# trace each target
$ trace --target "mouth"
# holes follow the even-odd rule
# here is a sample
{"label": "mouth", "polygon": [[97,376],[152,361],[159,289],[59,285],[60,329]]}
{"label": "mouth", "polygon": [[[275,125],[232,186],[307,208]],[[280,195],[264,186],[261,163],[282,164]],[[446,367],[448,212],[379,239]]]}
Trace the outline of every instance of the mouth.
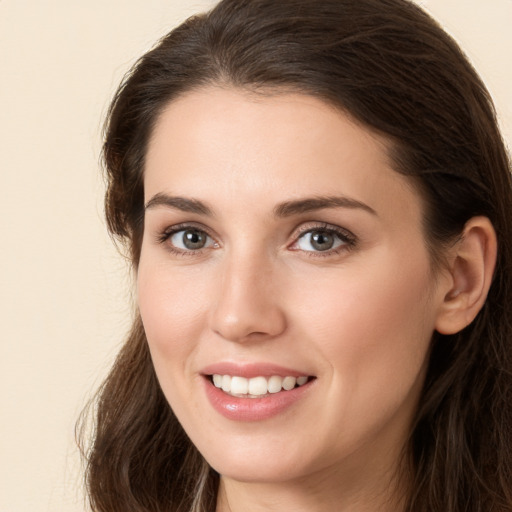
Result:
{"label": "mouth", "polygon": [[203,369],[202,374],[206,395],[210,403],[216,411],[229,420],[247,422],[257,422],[280,416],[297,403],[306,399],[310,396],[317,377],[310,375],[302,370],[296,370],[269,363],[249,363],[239,364],[227,361],[213,364]]}
{"label": "mouth", "polygon": [[214,386],[228,395],[239,398],[248,398],[252,399],[261,398],[279,393],[287,392],[305,385],[315,378],[311,376],[288,376],[272,375],[268,377],[263,376],[259,376],[248,378],[242,376],[225,374],[213,374],[206,376]]}

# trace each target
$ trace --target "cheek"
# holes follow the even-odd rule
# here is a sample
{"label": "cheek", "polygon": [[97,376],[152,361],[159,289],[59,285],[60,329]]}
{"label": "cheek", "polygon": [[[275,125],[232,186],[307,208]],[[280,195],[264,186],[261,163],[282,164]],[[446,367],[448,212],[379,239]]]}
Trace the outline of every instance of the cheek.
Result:
{"label": "cheek", "polygon": [[180,274],[172,271],[164,265],[152,265],[141,260],[137,278],[137,300],[152,357],[157,373],[162,362],[182,365],[186,363],[185,356],[193,352],[195,347],[191,340],[198,339],[202,328],[201,318],[204,310],[205,293],[204,282],[196,272],[188,273],[186,279],[180,278]]}
{"label": "cheek", "polygon": [[197,407],[197,395],[193,393],[190,377],[196,377],[191,366],[199,346],[197,342],[201,337],[203,326],[202,321],[205,297],[204,282],[197,276],[190,274],[186,280],[166,265],[152,264],[141,259],[137,279],[137,300],[154,368],[162,390],[177,417],[184,419]]}
{"label": "cheek", "polygon": [[333,381],[337,387],[352,390],[346,397],[377,404],[386,393],[391,400],[400,400],[421,376],[434,328],[435,312],[431,298],[432,283],[427,256],[422,254],[406,262],[395,254],[382,254],[374,265],[352,266],[349,272],[339,270],[338,277],[331,275],[315,282],[316,293],[312,294],[297,307],[297,321],[301,323],[324,361],[329,361]]}

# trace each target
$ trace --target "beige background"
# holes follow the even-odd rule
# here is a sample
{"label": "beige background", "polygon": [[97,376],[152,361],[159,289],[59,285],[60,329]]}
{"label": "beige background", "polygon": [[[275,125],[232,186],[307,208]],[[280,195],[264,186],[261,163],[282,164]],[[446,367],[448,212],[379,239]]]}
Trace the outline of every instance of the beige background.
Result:
{"label": "beige background", "polygon": [[[157,38],[191,14],[212,5],[213,0],[89,0],[85,2],[63,0],[0,0],[0,231],[1,239],[0,262],[0,512],[84,512],[85,508],[80,480],[79,460],[73,440],[75,420],[87,398],[101,380],[118,349],[130,322],[129,273],[106,235],[102,215],[102,181],[98,169],[101,121],[114,89],[134,59],[150,47]],[[424,0],[419,3],[429,9],[461,43],[486,81],[497,103],[506,138],[512,142],[512,0]]]}

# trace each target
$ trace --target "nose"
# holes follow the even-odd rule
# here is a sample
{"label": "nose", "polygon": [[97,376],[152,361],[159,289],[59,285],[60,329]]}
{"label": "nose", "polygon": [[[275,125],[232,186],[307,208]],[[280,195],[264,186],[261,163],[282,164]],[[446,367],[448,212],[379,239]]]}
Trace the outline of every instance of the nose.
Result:
{"label": "nose", "polygon": [[211,312],[210,321],[212,330],[226,340],[237,342],[244,342],[268,339],[278,336],[286,329],[286,317],[281,302],[282,294],[279,289],[279,284],[269,262],[263,262],[254,258],[237,258],[237,262],[233,259],[225,262],[220,281],[217,298],[217,303]]}

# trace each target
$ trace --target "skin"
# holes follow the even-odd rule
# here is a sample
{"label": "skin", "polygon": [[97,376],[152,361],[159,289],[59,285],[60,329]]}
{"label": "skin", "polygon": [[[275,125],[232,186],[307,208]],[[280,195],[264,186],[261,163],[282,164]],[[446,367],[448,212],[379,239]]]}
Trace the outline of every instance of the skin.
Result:
{"label": "skin", "polygon": [[[258,97],[242,91],[213,87],[188,93],[168,105],[156,125],[147,153],[144,183],[147,204],[159,194],[202,201],[212,212],[188,211],[155,202],[145,212],[145,228],[138,274],[138,302],[157,376],[167,399],[189,436],[209,463],[221,474],[218,510],[343,511],[400,511],[400,486],[393,479],[423,383],[429,344],[453,281],[445,272],[433,273],[422,229],[422,199],[407,179],[392,169],[385,140],[319,100],[297,93]],[[315,378],[302,398],[282,413],[261,421],[246,422],[229,420],[215,411],[206,397],[201,369],[218,361],[272,363],[292,368]],[[328,196],[351,198],[351,205],[290,212],[285,216],[275,216],[276,208],[286,202]],[[206,246],[196,251],[178,247],[181,235],[164,238],[171,228],[185,223],[208,234]],[[326,251],[315,250],[307,233],[311,229],[324,230],[326,225],[352,234],[349,242],[335,236],[337,248]]]}

